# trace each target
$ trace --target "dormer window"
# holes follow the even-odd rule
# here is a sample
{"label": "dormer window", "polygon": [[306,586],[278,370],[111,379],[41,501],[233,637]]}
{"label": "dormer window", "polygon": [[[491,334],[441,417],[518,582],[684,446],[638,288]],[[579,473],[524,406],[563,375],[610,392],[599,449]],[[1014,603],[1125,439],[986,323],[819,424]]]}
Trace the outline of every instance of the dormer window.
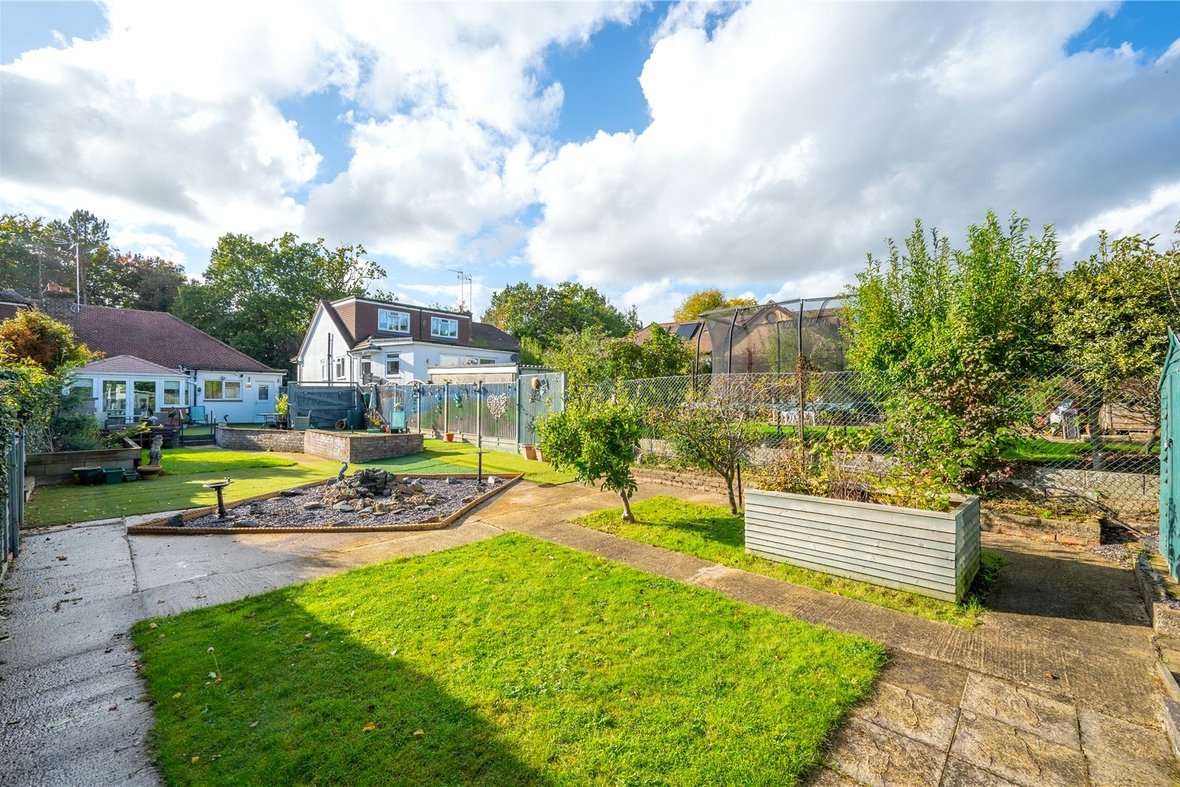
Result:
{"label": "dormer window", "polygon": [[458,339],[458,320],[454,319],[439,317],[431,317],[431,336],[441,338],[454,339]]}
{"label": "dormer window", "polygon": [[408,333],[410,329],[410,318],[409,314],[405,312],[383,309],[378,309],[378,330],[385,332],[393,332]]}

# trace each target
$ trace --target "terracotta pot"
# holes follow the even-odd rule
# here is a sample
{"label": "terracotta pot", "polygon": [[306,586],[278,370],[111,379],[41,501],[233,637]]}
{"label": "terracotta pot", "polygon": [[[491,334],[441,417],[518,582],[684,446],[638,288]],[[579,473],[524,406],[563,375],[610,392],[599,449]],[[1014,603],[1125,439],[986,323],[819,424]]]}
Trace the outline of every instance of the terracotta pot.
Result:
{"label": "terracotta pot", "polygon": [[520,452],[522,456],[529,460],[537,460],[537,452],[534,444],[520,444]]}
{"label": "terracotta pot", "polygon": [[454,436],[455,436],[453,432],[449,432],[445,434],[445,440],[448,442],[453,442],[454,440]]}

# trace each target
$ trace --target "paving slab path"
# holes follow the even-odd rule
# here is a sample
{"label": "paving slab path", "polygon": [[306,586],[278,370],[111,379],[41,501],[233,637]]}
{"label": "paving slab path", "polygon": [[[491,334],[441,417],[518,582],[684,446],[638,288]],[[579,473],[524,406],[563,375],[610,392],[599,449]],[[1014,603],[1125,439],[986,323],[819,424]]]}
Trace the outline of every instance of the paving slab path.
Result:
{"label": "paving slab path", "polygon": [[[1134,595],[1132,574],[1077,549],[985,535],[985,546],[1002,551],[1009,562],[984,626],[970,631],[789,584],[570,524],[568,518],[616,504],[618,498],[582,487],[520,484],[449,529],[419,533],[126,537],[124,520],[26,532],[18,568],[5,580],[0,607],[0,785],[159,784],[144,738],[152,723],[127,632],[136,620],[224,602],[371,563],[444,549],[511,531],[522,532],[841,630],[885,642],[891,657],[872,700],[859,708],[833,744],[816,784],[1026,784],[1172,784],[1180,778],[1156,710],[1162,688],[1153,675],[1155,654],[1145,616]],[[718,503],[711,492],[643,485],[640,497],[658,494]]]}

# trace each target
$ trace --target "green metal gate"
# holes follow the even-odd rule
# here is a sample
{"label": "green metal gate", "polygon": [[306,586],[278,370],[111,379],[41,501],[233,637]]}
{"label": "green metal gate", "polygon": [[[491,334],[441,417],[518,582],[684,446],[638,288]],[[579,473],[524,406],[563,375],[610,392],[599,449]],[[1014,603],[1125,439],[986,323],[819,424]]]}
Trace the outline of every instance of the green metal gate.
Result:
{"label": "green metal gate", "polygon": [[1173,576],[1180,577],[1180,513],[1177,502],[1180,497],[1180,405],[1180,341],[1177,336],[1169,331],[1169,348],[1164,364],[1160,382],[1161,429],[1160,472],[1160,513],[1159,548],[1168,563]]}

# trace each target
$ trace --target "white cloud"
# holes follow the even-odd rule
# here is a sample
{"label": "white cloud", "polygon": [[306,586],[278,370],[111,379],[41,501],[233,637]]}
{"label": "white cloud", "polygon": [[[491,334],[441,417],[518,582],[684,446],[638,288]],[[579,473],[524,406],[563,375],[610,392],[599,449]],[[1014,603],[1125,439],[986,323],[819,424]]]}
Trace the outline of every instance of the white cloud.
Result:
{"label": "white cloud", "polygon": [[[605,20],[630,18],[638,8],[625,4],[472,5],[273,2],[179,4],[135,1],[106,3],[107,28],[95,38],[28,52],[0,70],[4,97],[2,136],[4,210],[49,204],[60,215],[80,205],[122,224],[165,225],[187,240],[208,243],[229,230],[270,236],[288,230],[359,242],[423,265],[455,253],[465,239],[532,200],[531,175],[542,161],[529,137],[552,127],[562,99],[561,86],[535,80],[547,46],[586,40]],[[279,109],[280,102],[325,90],[336,91],[353,107],[342,120],[355,123],[348,169],[328,183],[313,184],[323,158]]]}
{"label": "white cloud", "polygon": [[[727,288],[750,287],[781,297],[834,294],[861,267],[866,251],[882,252],[882,238],[905,236],[918,216],[960,240],[967,224],[982,220],[988,208],[1074,229],[1068,244],[1078,248],[1108,216],[1125,231],[1168,231],[1180,215],[1180,72],[1167,62],[1147,63],[1129,47],[1066,56],[1065,41],[1087,26],[1100,7],[1070,4],[820,4],[754,3],[737,10],[708,36],[697,13],[681,13],[656,44],[640,80],[654,120],[641,134],[601,134],[586,143],[565,145],[536,178],[545,218],[530,233],[526,257],[537,276],[557,280],[569,277],[638,294],[651,281],[704,282]],[[666,297],[654,292],[639,306],[646,319],[667,317]]]}

